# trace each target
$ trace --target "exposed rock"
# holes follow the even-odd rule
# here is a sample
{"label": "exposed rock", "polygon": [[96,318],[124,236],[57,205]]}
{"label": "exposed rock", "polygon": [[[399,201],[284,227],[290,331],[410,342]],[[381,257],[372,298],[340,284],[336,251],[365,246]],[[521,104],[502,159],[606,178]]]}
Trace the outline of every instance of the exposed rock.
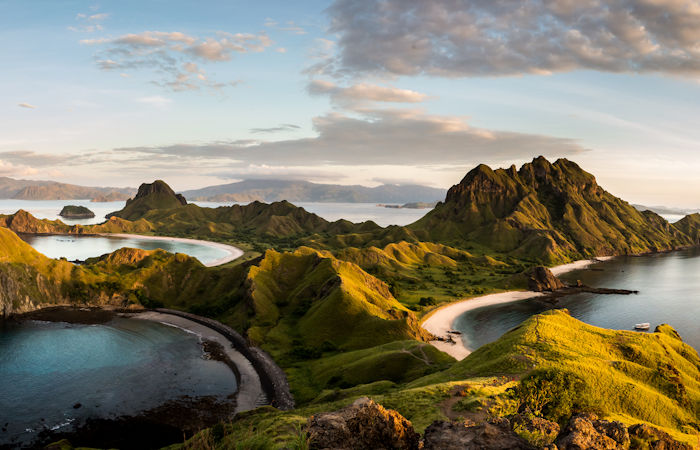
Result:
{"label": "exposed rock", "polygon": [[129,220],[136,220],[153,210],[167,210],[180,207],[187,205],[185,197],[180,194],[176,194],[163,180],[157,180],[152,183],[145,183],[141,184],[135,197],[126,201],[126,206],[121,210],[104,216],[109,219],[114,216]]}
{"label": "exposed rock", "polygon": [[490,422],[474,426],[464,422],[454,422],[436,421],[426,429],[424,437],[424,450],[464,450],[477,449],[481,450],[514,449],[531,449],[535,448],[522,438],[513,432],[507,419],[497,419]]}
{"label": "exposed rock", "polygon": [[141,184],[136,195],[133,199],[127,201],[127,205],[131,202],[141,199],[153,194],[165,194],[174,197],[179,201],[182,206],[187,204],[185,197],[181,194],[177,194],[172,190],[168,184],[161,180],[157,180],[150,184],[146,183]]}
{"label": "exposed rock", "polygon": [[364,396],[356,401],[351,405],[338,411],[315,415],[309,418],[308,427],[309,449],[356,449],[360,448],[383,449],[419,449],[419,436],[414,430],[411,423],[397,412],[393,410],[388,410]]}
{"label": "exposed rock", "polygon": [[566,285],[554,275],[548,268],[541,266],[537,266],[527,272],[528,280],[528,289],[535,292],[550,291],[555,291],[566,287]]}
{"label": "exposed rock", "polygon": [[573,450],[594,449],[609,450],[618,449],[625,449],[629,448],[630,442],[629,434],[625,426],[621,422],[600,420],[595,415],[589,414],[572,416],[567,426],[557,439],[556,443],[559,449]]}
{"label": "exposed rock", "polygon": [[650,449],[659,450],[692,450],[691,446],[674,440],[669,434],[645,424],[632,425],[628,430],[630,435],[638,441],[643,441]]}

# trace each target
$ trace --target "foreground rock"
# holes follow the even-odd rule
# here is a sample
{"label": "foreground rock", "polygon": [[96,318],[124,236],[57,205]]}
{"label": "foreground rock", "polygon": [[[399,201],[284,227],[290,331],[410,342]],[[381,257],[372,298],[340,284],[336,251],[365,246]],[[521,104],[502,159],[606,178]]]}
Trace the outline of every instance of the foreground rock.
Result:
{"label": "foreground rock", "polygon": [[526,273],[528,280],[528,289],[537,292],[547,291],[554,292],[567,286],[551,272],[548,268],[541,266],[537,266]]}
{"label": "foreground rock", "polygon": [[470,425],[464,422],[434,422],[425,430],[423,449],[428,450],[467,450],[534,449],[535,447],[513,432],[508,419],[502,418],[478,425]]}
{"label": "foreground rock", "polygon": [[74,205],[68,205],[63,207],[59,215],[64,218],[71,219],[79,219],[94,218],[96,214],[86,207]]}
{"label": "foreground rock", "polygon": [[388,410],[368,398],[364,397],[355,401],[352,405],[337,411],[315,415],[309,418],[308,427],[308,441],[310,449],[358,449],[362,448],[383,449],[419,449],[419,435],[415,432],[411,423],[397,412],[393,410]]}

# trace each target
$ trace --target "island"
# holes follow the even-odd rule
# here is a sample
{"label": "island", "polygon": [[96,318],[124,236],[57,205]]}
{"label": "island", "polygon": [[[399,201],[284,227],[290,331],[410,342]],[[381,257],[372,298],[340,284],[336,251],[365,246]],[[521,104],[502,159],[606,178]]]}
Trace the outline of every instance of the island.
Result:
{"label": "island", "polygon": [[64,206],[59,215],[60,216],[67,219],[83,219],[94,218],[95,214],[89,209],[87,207],[75,205],[68,205]]}

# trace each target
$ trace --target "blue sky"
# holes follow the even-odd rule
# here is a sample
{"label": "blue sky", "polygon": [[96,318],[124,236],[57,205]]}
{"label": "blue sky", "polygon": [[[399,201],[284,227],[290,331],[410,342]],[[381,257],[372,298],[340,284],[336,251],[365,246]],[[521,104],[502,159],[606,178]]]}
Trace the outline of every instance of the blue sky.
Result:
{"label": "blue sky", "polygon": [[565,1],[531,0],[523,1],[397,0],[273,2],[75,1],[0,1],[0,85],[0,175],[98,185],[131,186],[162,177],[178,190],[257,177],[296,178],[345,184],[416,183],[449,187],[479,162],[501,167],[525,162],[538,155],[570,158],[595,175],[604,188],[633,202],[700,207],[700,156],[697,151],[700,133],[695,121],[700,111],[700,7],[697,1],[665,0]]}

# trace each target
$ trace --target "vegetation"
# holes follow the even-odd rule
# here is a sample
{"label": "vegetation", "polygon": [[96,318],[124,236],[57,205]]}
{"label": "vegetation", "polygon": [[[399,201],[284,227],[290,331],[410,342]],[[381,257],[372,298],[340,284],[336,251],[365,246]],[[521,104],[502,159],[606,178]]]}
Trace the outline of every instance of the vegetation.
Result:
{"label": "vegetation", "polygon": [[[82,227],[34,218],[24,211],[0,218],[0,263],[0,303],[5,313],[32,310],[41,303],[168,307],[211,317],[231,326],[270,353],[287,374],[299,409],[283,412],[264,407],[238,416],[234,421],[196,435],[185,447],[237,448],[302,447],[300,427],[311,414],[339,408],[367,394],[385,406],[397,410],[421,431],[435,419],[530,414],[562,423],[574,412],[591,410],[624,423],[651,423],[688,442],[698,432],[700,411],[700,358],[668,325],[651,334],[606,330],[585,325],[559,310],[538,315],[458,363],[425,342],[431,338],[419,325],[419,316],[443,302],[499,290],[525,287],[523,272],[535,264],[563,262],[582,257],[663,250],[697,243],[700,219],[692,216],[672,225],[650,211],[641,212],[600,188],[591,176],[566,159],[551,164],[540,157],[519,169],[495,170],[480,165],[449,191],[445,202],[409,227],[380,227],[373,223],[329,222],[285,201],[208,209],[188,204],[162,182],[141,186],[138,194],[104,224]],[[209,269],[187,255],[125,248],[78,266],[45,258],[9,231],[42,233],[138,232],[226,241],[249,249],[247,261]]]}

